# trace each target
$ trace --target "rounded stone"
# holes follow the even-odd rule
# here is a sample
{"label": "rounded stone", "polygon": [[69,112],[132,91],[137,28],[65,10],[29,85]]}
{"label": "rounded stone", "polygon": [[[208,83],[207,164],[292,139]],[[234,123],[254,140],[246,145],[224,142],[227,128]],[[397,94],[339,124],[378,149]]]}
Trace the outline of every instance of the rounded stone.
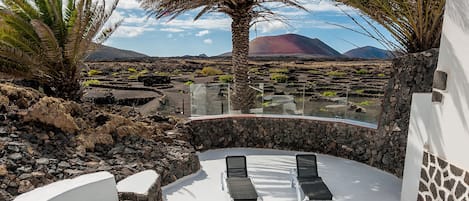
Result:
{"label": "rounded stone", "polygon": [[45,165],[49,164],[49,159],[45,158],[41,158],[36,160],[36,164],[43,165]]}
{"label": "rounded stone", "polygon": [[22,154],[20,153],[15,153],[11,154],[7,157],[13,160],[19,160],[23,158]]}

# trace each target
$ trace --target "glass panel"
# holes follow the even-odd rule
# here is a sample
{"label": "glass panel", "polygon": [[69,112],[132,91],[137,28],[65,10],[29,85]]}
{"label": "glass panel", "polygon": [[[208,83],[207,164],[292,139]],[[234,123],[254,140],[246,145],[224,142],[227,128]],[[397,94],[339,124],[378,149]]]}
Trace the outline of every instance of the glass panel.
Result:
{"label": "glass panel", "polygon": [[[296,115],[345,119],[377,124],[381,108],[382,96],[382,89],[377,86],[370,85],[365,87],[352,85],[346,80],[336,78],[325,81],[315,81],[313,79],[305,83],[268,83],[254,84],[250,85],[250,89],[253,94],[253,103],[250,110],[250,114]],[[232,84],[194,84],[190,86],[191,98],[191,108],[192,116],[218,115],[225,114],[239,114],[239,111],[232,111],[229,103],[233,100],[230,93]]]}
{"label": "glass panel", "polygon": [[265,85],[264,90],[263,102],[264,114],[292,115],[303,115],[304,101],[304,97],[305,83],[270,83]]}
{"label": "glass panel", "polygon": [[228,114],[229,108],[228,100],[229,88],[229,84],[193,84],[190,86],[191,96],[191,115],[194,116],[215,115]]}
{"label": "glass panel", "polygon": [[348,94],[347,89],[347,85],[339,84],[339,83],[315,81],[315,82],[308,82],[305,91],[305,116],[311,116],[333,118],[344,118],[347,111],[347,98]]}

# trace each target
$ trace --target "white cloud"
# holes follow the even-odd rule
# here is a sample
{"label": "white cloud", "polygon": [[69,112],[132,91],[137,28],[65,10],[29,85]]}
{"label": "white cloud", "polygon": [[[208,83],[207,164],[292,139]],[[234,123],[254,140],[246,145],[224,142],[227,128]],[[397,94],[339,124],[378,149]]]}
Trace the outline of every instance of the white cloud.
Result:
{"label": "white cloud", "polygon": [[156,29],[149,27],[131,26],[128,26],[122,25],[124,26],[120,26],[112,36],[114,37],[127,38],[131,38],[136,37],[142,35],[144,32],[153,31]]}
{"label": "white cloud", "polygon": [[308,11],[313,12],[335,12],[350,11],[355,10],[351,7],[328,0],[302,0],[302,4]]}
{"label": "white cloud", "polygon": [[118,8],[127,9],[140,9],[140,5],[138,1],[136,0],[120,0],[118,6]]}
{"label": "white cloud", "polygon": [[208,30],[204,30],[199,32],[196,34],[196,36],[201,37],[210,33],[210,31]]}
{"label": "white cloud", "polygon": [[202,41],[206,44],[213,44],[213,43],[212,39],[206,39]]}
{"label": "white cloud", "polygon": [[255,31],[256,29],[262,33],[267,33],[272,32],[278,30],[284,30],[288,28],[286,24],[280,21],[266,21],[268,22],[263,22],[257,23],[254,27]]}
{"label": "white cloud", "polygon": [[167,22],[156,22],[156,24],[159,24],[163,26],[180,28],[181,29],[196,29],[217,30],[222,30],[229,31],[230,29],[231,19],[229,18],[224,18],[212,19],[208,18],[210,19],[200,19],[196,21],[192,19],[175,19],[171,21]]}
{"label": "white cloud", "polygon": [[180,32],[184,32],[184,30],[183,29],[173,28],[164,28],[160,29],[160,31],[169,32],[177,33]]}

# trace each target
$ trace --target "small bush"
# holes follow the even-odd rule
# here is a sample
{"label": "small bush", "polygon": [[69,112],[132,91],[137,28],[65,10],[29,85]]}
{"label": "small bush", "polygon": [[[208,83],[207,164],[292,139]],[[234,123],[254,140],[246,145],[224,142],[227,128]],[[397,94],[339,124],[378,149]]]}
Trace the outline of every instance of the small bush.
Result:
{"label": "small bush", "polygon": [[359,89],[354,91],[356,92],[354,93],[361,94],[362,94],[366,91],[363,89]]}
{"label": "small bush", "polygon": [[259,68],[250,68],[249,71],[251,73],[257,74],[259,72]]}
{"label": "small bush", "polygon": [[137,75],[131,75],[127,78],[130,80],[137,80],[139,76]]}
{"label": "small bush", "polygon": [[347,73],[339,71],[331,71],[326,74],[329,76],[342,77],[347,75]]}
{"label": "small bush", "polygon": [[90,77],[94,77],[93,76],[102,74],[102,71],[96,70],[93,69],[93,70],[88,71],[87,75]]}
{"label": "small bush", "polygon": [[369,106],[373,104],[373,102],[371,101],[364,101],[357,104],[360,106]]}
{"label": "small bush", "polygon": [[89,87],[91,85],[99,85],[102,83],[98,80],[85,80],[87,81],[83,82],[83,86],[85,87]]}
{"label": "small bush", "polygon": [[354,71],[358,74],[369,74],[370,72],[368,70],[364,69],[359,69],[361,70]]}
{"label": "small bush", "polygon": [[169,76],[167,77],[171,76],[171,73],[167,72],[155,72],[154,74],[158,76]]}
{"label": "small bush", "polygon": [[308,73],[317,75],[322,74],[320,71],[316,70],[309,70]]}
{"label": "small bush", "polygon": [[127,71],[131,73],[138,73],[138,71],[134,68],[128,68]]}
{"label": "small bush", "polygon": [[212,67],[204,67],[201,72],[203,75],[208,76],[212,76],[224,74],[222,73],[224,72],[216,68]]}
{"label": "small bush", "polygon": [[182,71],[178,69],[175,70],[171,73],[174,75],[181,75],[182,73]]}
{"label": "small bush", "polygon": [[113,75],[111,76],[115,77],[119,76],[119,73],[117,72],[115,72],[111,74]]}
{"label": "small bush", "polygon": [[146,69],[143,70],[139,72],[140,75],[144,75],[150,72]]}
{"label": "small bush", "polygon": [[272,73],[287,73],[290,71],[286,68],[273,68],[275,69],[270,69],[269,72]]}
{"label": "small bush", "polygon": [[337,96],[337,92],[331,91],[326,91],[321,94],[321,95],[325,97],[333,97]]}
{"label": "small bush", "polygon": [[195,83],[192,81],[188,81],[184,83],[184,85],[189,86],[190,86]]}
{"label": "small bush", "polygon": [[223,83],[232,83],[234,78],[232,75],[222,75],[219,77],[219,81]]}
{"label": "small bush", "polygon": [[263,102],[262,105],[264,107],[270,107],[272,103],[271,101],[265,101],[267,102]]}
{"label": "small bush", "polygon": [[387,76],[383,73],[381,73],[376,76],[380,77],[384,77]]}
{"label": "small bush", "polygon": [[276,81],[278,83],[283,83],[287,82],[287,81],[289,77],[287,75],[279,73],[274,73],[270,75],[270,79]]}
{"label": "small bush", "polygon": [[320,108],[320,112],[327,112],[329,111],[325,108]]}

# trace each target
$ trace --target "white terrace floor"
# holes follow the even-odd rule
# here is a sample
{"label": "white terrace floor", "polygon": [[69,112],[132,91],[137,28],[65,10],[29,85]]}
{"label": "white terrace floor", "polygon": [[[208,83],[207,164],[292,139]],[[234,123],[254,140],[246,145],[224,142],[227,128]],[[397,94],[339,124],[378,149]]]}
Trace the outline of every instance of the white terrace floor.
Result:
{"label": "white terrace floor", "polygon": [[[227,155],[246,155],[247,159],[248,173],[251,177],[257,190],[264,201],[296,201],[296,196],[295,191],[290,185],[290,178],[289,171],[296,166],[295,159],[296,152],[258,149],[224,149],[220,150],[212,150],[198,154],[203,169],[197,173],[163,188],[163,196],[166,201],[222,201],[226,200],[226,195],[221,189],[221,174],[226,168],[224,157]],[[331,191],[336,201],[396,201],[400,200],[401,180],[392,175],[366,165],[356,162],[325,155],[318,155],[318,172]]]}

